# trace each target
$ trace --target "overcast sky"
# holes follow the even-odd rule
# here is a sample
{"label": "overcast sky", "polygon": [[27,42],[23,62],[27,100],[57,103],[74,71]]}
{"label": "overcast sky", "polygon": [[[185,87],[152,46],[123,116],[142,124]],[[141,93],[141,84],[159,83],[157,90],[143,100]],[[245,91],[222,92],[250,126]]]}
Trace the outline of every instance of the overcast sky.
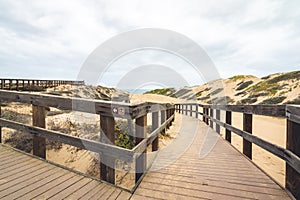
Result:
{"label": "overcast sky", "polygon": [[[196,42],[205,49],[219,71],[220,76],[224,78],[239,74],[252,74],[260,77],[268,74],[285,71],[300,70],[300,1],[284,0],[273,1],[235,0],[214,1],[184,0],[155,0],[143,1],[139,0],[101,1],[53,0],[49,1],[19,0],[8,1],[0,0],[0,77],[36,78],[41,79],[76,79],[82,65],[90,53],[103,42],[116,35],[123,32],[146,27],[168,29],[185,35]],[[158,64],[170,67],[175,66],[182,69],[188,69],[187,64],[165,53],[147,50],[147,51],[137,52],[122,58],[113,64],[107,76],[101,84],[115,86],[119,75],[116,70],[121,67],[138,66],[150,64]],[[200,84],[204,81],[192,76],[188,80],[191,85]],[[188,70],[182,73],[188,74]]]}

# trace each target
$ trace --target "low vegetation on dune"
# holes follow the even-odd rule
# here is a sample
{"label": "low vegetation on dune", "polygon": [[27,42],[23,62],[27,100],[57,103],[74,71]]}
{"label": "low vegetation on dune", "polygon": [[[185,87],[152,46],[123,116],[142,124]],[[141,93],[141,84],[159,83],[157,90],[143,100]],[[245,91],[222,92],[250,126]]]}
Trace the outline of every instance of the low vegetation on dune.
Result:
{"label": "low vegetation on dune", "polygon": [[[226,79],[221,80],[225,88],[217,88],[213,84],[217,81],[211,81],[211,82],[201,86],[189,87],[185,87],[177,90],[169,88],[160,89],[149,91],[148,93],[164,95],[174,97],[185,100],[189,100],[198,101],[199,103],[208,104],[212,103],[217,104],[223,104],[225,101],[228,104],[299,104],[300,88],[300,71],[295,71],[293,72],[273,74],[265,77],[259,78],[249,75],[239,75]],[[223,95],[226,101],[221,100]]]}

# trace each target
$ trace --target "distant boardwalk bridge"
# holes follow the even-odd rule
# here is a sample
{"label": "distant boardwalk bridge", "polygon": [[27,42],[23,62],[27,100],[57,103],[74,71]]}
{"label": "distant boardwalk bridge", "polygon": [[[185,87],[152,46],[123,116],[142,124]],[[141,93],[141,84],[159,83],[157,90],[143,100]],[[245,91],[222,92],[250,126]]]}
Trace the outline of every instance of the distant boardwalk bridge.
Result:
{"label": "distant boardwalk bridge", "polygon": [[[96,100],[32,94],[23,92],[0,90],[0,102],[18,102],[32,105],[32,125],[28,125],[6,119],[0,117],[0,126],[33,134],[33,155],[29,155],[13,149],[4,144],[0,144],[0,199],[265,199],[300,199],[300,107],[288,105],[219,106],[215,105],[202,105],[193,103],[171,104],[142,103],[132,104]],[[92,178],[76,173],[71,170],[46,162],[46,138],[100,154],[100,177]],[[69,135],[46,129],[45,124],[46,113],[49,107],[65,110],[77,111],[95,114],[100,116],[100,141],[94,141]],[[285,118],[287,122],[287,147],[283,148],[251,134],[252,130],[252,115],[261,115]],[[286,186],[282,187],[255,165],[252,161],[252,143],[282,159],[286,162]],[[116,118],[122,118],[133,122],[132,135],[136,145],[131,149],[126,149],[115,145],[115,136],[114,127]],[[129,190],[116,186],[116,171],[114,167],[117,159],[130,163],[134,163],[135,177],[134,187]],[[159,135],[164,132],[174,123],[175,117],[181,118],[181,127],[177,137],[171,144],[174,150],[166,153],[159,149]],[[207,156],[200,158],[199,153],[200,146],[206,140],[210,141],[214,140],[215,144]],[[230,143],[233,132],[243,138],[243,153],[238,152]],[[243,113],[243,130],[238,129],[232,125],[232,112]],[[189,143],[185,150],[176,160],[167,164],[175,150],[180,148],[182,140]],[[152,114],[152,132],[147,134],[147,117]],[[221,127],[226,128],[225,139],[218,137]],[[220,118],[220,111],[227,113],[224,122]],[[154,158],[147,155],[147,151],[157,152]],[[87,109],[85,105],[92,105],[95,109]],[[269,130],[260,130],[265,132]]]}
{"label": "distant boardwalk bridge", "polygon": [[8,79],[0,78],[0,89],[9,90],[27,90],[29,91],[33,89],[33,87],[41,88],[43,89],[51,87],[55,87],[61,85],[68,85],[66,84],[73,85],[84,85],[84,81],[80,81],[62,80],[49,80],[29,79]]}

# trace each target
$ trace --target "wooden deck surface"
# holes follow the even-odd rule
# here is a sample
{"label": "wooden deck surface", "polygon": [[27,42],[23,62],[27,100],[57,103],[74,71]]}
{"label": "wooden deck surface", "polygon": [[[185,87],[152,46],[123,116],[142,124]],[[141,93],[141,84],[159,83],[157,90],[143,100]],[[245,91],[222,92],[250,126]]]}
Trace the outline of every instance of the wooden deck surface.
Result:
{"label": "wooden deck surface", "polygon": [[[133,195],[110,185],[93,180],[21,153],[0,145],[0,199],[117,199],[232,199],[290,199],[286,192],[275,183],[265,174],[228,143],[217,135],[213,130],[199,120],[186,116],[182,116],[182,126],[177,137],[173,142],[172,148],[159,151],[154,163],[151,168],[152,170],[147,173]],[[175,160],[171,164],[164,166],[171,160]],[[178,152],[183,152],[177,159]],[[206,144],[202,144],[206,137]],[[205,148],[199,153],[201,147]],[[206,152],[208,156],[202,156]]]}
{"label": "wooden deck surface", "polygon": [[38,159],[21,153],[0,145],[0,199],[5,199],[9,200],[16,199],[71,199],[129,199],[131,195],[130,193],[114,187],[114,186],[91,179],[61,168]]}
{"label": "wooden deck surface", "polygon": [[[176,160],[168,166],[161,168],[166,163],[173,157],[172,153],[174,149],[165,152],[161,151],[152,167],[153,171],[149,171],[133,195],[132,199],[145,199],[149,198],[164,199],[261,199],[265,200],[270,199],[290,199],[286,192],[275,183],[264,173],[259,169],[250,161],[228,143],[217,135],[213,130],[199,120],[186,116],[182,116],[182,126],[177,140],[194,140],[182,155]],[[204,152],[210,152],[206,157],[202,158]],[[208,137],[203,147],[202,144],[207,135]],[[217,141],[213,149],[209,151],[215,142],[213,141]],[[174,145],[180,148],[181,143]],[[186,137],[181,133],[189,133]],[[204,148],[199,155],[201,146]]]}

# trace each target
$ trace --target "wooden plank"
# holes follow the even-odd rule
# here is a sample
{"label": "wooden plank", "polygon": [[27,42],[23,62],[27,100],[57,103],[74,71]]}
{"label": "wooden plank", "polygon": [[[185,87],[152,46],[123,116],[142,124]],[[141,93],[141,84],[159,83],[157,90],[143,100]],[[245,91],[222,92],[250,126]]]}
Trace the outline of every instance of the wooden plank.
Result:
{"label": "wooden plank", "polygon": [[130,198],[132,194],[128,192],[124,191],[122,191],[116,199],[121,200],[125,200],[130,199]]}
{"label": "wooden plank", "polygon": [[51,179],[49,178],[46,179],[50,179],[45,183],[43,184],[38,188],[34,190],[33,189],[30,195],[29,193],[30,198],[35,195],[34,199],[49,199],[56,195],[57,194],[67,189],[73,185],[83,179],[83,177],[77,175],[64,170],[64,174],[57,177],[57,179],[53,179],[54,175]]}
{"label": "wooden plank", "polygon": [[[147,123],[147,117],[146,115],[136,119],[135,126],[135,138],[136,144],[139,144],[143,139],[147,138],[147,129],[146,131]],[[136,172],[135,173],[135,182],[137,183],[142,176],[145,172],[147,165],[147,156],[146,158],[147,149],[145,149],[136,159],[135,168]]]}
{"label": "wooden plank", "polygon": [[233,112],[240,112],[248,114],[262,115],[266,116],[281,117],[285,118],[286,116],[286,105],[228,105],[224,106],[212,105],[213,106],[208,106],[208,107],[216,109],[225,110]]}
{"label": "wooden plank", "polygon": [[86,193],[82,196],[79,197],[79,199],[84,199],[82,200],[88,199],[92,199],[93,196],[97,193],[102,190],[104,190],[108,187],[107,186],[106,184],[100,184],[99,186],[95,187],[91,190]]}
{"label": "wooden plank", "polygon": [[[156,130],[158,127],[158,122],[159,124],[158,119],[159,121],[158,116],[158,112],[153,112],[152,115],[152,132]],[[152,151],[157,151],[159,147],[159,140],[158,136],[153,140],[152,145]]]}
{"label": "wooden plank", "polygon": [[[92,180],[88,178],[84,178],[82,179],[70,186],[66,188],[60,192],[56,194],[50,198],[49,199],[53,200],[57,200],[64,199],[71,194],[81,188],[88,184],[88,183],[92,181]],[[22,197],[22,198],[26,199],[28,198],[24,197],[26,198]]]}
{"label": "wooden plank", "polygon": [[[113,145],[115,144],[115,129],[114,131],[115,125],[115,121],[113,117],[100,116],[100,142],[105,143]],[[106,181],[110,183],[115,184],[115,158],[109,155],[101,154],[100,157],[100,179]]]}
{"label": "wooden plank", "polygon": [[19,173],[14,176],[9,176],[7,181],[1,184],[0,187],[0,192],[11,187],[21,184],[22,182],[32,178],[41,174],[43,174],[48,171],[54,170],[54,168],[42,166],[40,162],[39,164],[41,165],[37,165],[31,168],[25,170]]}
{"label": "wooden plank", "polygon": [[[214,111],[211,107],[209,110],[210,115],[210,119],[213,118],[214,118]],[[210,127],[213,128],[213,122],[214,121],[210,120]]]}
{"label": "wooden plank", "polygon": [[[37,106],[33,105],[32,108],[32,118],[33,126],[42,127],[40,128],[45,128],[46,124],[45,120],[46,118],[46,111],[45,107]],[[33,135],[33,155],[46,159],[46,139],[43,137]]]}
{"label": "wooden plank", "polygon": [[[231,111],[226,111],[226,124],[227,124],[231,125],[232,121],[232,115]],[[225,138],[230,144],[231,142],[231,131],[227,129],[226,129],[225,134]]]}
{"label": "wooden plank", "polygon": [[38,184],[42,182],[41,181],[49,180],[58,178],[61,174],[57,173],[57,169],[52,169],[54,170],[49,170],[42,174],[44,175],[26,180],[23,181],[18,184],[8,188],[0,192],[0,198],[7,199],[12,199],[17,198],[36,188]]}
{"label": "wooden plank", "polygon": [[[216,111],[216,119],[219,120],[220,120],[220,111],[218,108]],[[216,131],[219,135],[220,133],[220,125],[216,124]]]}
{"label": "wooden plank", "polygon": [[115,188],[115,189],[112,194],[108,197],[108,200],[113,200],[117,199],[117,198],[120,194],[122,191],[121,189]]}
{"label": "wooden plank", "polygon": [[47,138],[56,141],[83,149],[98,153],[101,152],[102,154],[106,154],[122,160],[125,161],[131,162],[133,159],[134,154],[132,151],[119,147],[90,140],[76,137],[54,131],[28,125],[16,122],[10,120],[0,119],[0,125],[4,127],[10,128],[24,132],[30,133],[34,135]]}
{"label": "wooden plank", "polygon": [[[286,149],[290,151],[299,157],[300,157],[300,124],[290,120],[287,120],[287,132]],[[288,163],[286,163],[286,187],[289,192],[296,198],[294,199],[300,199],[300,172],[298,172]],[[300,111],[299,113],[296,114],[300,114]]]}
{"label": "wooden plank", "polygon": [[[243,130],[248,133],[251,134],[252,134],[252,114],[248,114],[244,113],[243,116]],[[243,151],[244,155],[245,155],[250,159],[252,159],[252,143],[247,140],[244,137],[243,140]]]}
{"label": "wooden plank", "polygon": [[[0,145],[2,142],[2,128],[0,125]],[[0,99],[0,119],[2,116],[1,110],[2,106],[2,102]]]}
{"label": "wooden plank", "polygon": [[88,193],[95,188],[100,187],[100,185],[104,185],[103,183],[93,180],[91,180],[91,181],[82,187],[77,189],[77,190],[69,194],[65,199],[68,200],[78,199],[84,195]]}

